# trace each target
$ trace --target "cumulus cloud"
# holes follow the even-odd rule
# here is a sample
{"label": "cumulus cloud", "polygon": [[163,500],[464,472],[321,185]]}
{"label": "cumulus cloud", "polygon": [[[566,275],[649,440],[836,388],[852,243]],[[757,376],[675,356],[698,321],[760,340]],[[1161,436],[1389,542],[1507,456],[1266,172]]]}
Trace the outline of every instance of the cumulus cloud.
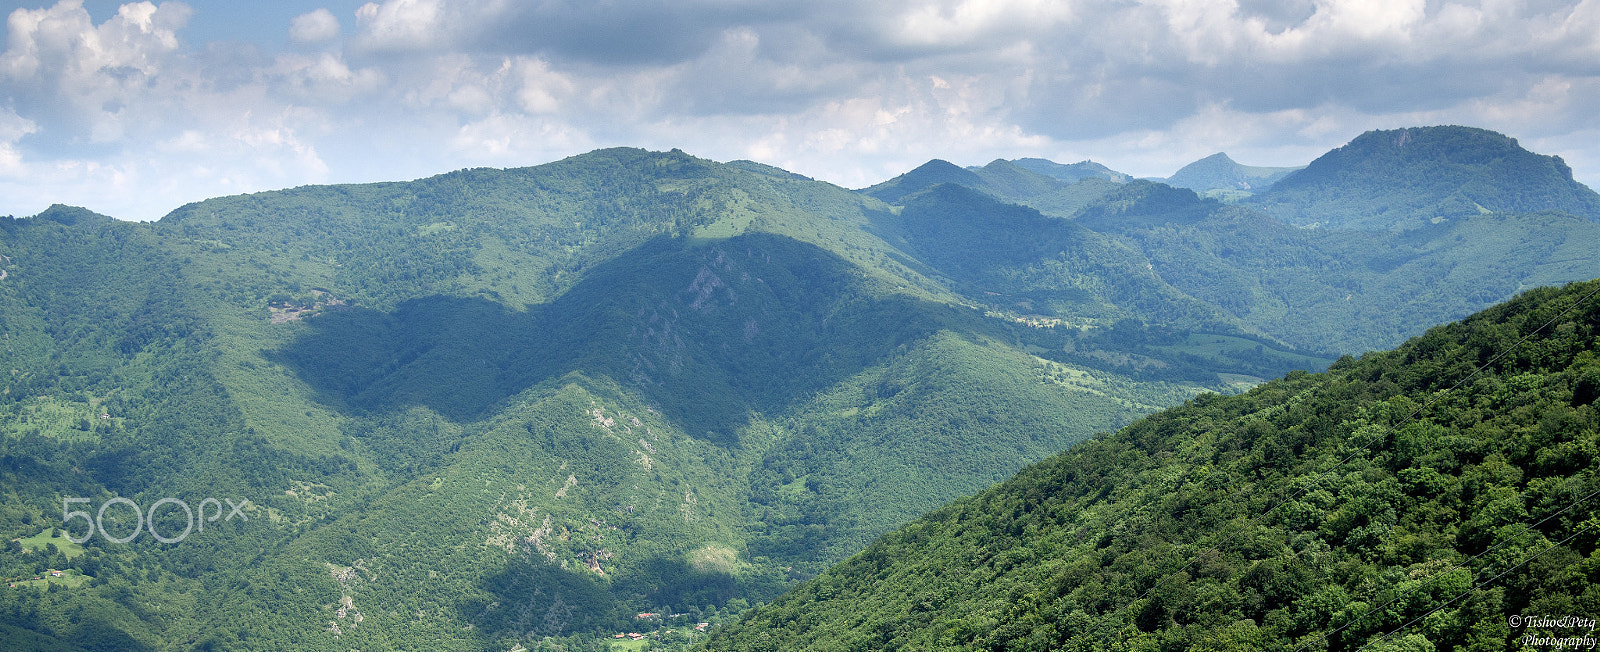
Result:
{"label": "cumulus cloud", "polygon": [[352,69],[335,52],[318,55],[234,56],[226,49],[188,47],[179,35],[195,11],[178,2],[123,4],[111,17],[96,25],[79,1],[65,0],[47,8],[14,10],[7,19],[7,39],[0,57],[0,85],[10,105],[0,109],[0,177],[6,177],[4,212],[27,214],[56,202],[83,204],[119,217],[152,219],[184,203],[213,195],[257,190],[327,179],[328,168],[307,138],[314,132],[326,132],[332,117],[320,108],[345,104],[383,86],[383,74],[371,69]]}
{"label": "cumulus cloud", "polygon": [[1301,164],[1367,129],[1438,123],[1474,124],[1500,130],[1568,158],[1583,181],[1600,182],[1600,44],[1600,0],[1517,3],[1498,0],[901,0],[642,0],[626,3],[561,0],[374,0],[347,14],[319,8],[260,28],[289,36],[288,52],[185,40],[185,26],[200,12],[227,12],[221,5],[131,2],[97,25],[77,0],[11,12],[0,70],[0,177],[37,181],[1,189],[27,198],[108,184],[126,193],[124,217],[156,217],[183,199],[297,183],[394,179],[471,165],[528,165],[607,145],[678,148],[715,159],[752,158],[846,185],[867,185],[936,157],[976,165],[997,157],[1093,158],[1137,175],[1167,175],[1189,161],[1225,149],[1246,164]]}
{"label": "cumulus cloud", "polygon": [[462,126],[450,141],[450,149],[462,159],[490,165],[517,165],[525,162],[525,158],[532,152],[546,159],[560,157],[572,152],[592,149],[595,145],[586,135],[563,122],[516,114],[495,114]]}
{"label": "cumulus cloud", "polygon": [[387,0],[381,4],[367,2],[355,11],[360,31],[357,43],[366,50],[380,52],[427,50],[448,44],[453,30],[469,26],[463,23],[460,16],[445,16],[444,7],[436,0]]}
{"label": "cumulus cloud", "polygon": [[37,126],[33,121],[23,118],[10,109],[0,109],[0,178],[20,176],[25,172],[21,155],[15,144],[21,137],[37,131]]}
{"label": "cumulus cloud", "polygon": [[296,17],[290,22],[289,35],[292,40],[298,43],[318,43],[332,40],[338,37],[340,30],[340,25],[336,17],[327,8],[320,8]]}
{"label": "cumulus cloud", "polygon": [[78,136],[93,142],[118,141],[130,124],[138,123],[163,103],[156,82],[180,48],[176,32],[187,22],[192,10],[181,2],[167,2],[158,6],[149,2],[121,5],[115,16],[98,26],[92,25],[88,12],[75,0],[63,0],[52,7],[35,10],[17,9],[7,19],[7,48],[0,56],[0,73],[18,106],[46,126],[45,132],[53,135],[58,127],[78,132]]}
{"label": "cumulus cloud", "polygon": [[339,104],[348,102],[354,98],[376,91],[384,85],[386,79],[383,73],[373,68],[351,69],[341,57],[330,53],[324,53],[315,56],[287,55],[280,56],[274,66],[266,71],[268,77],[277,81],[280,92],[306,102]]}
{"label": "cumulus cloud", "polygon": [[891,41],[915,47],[922,46],[945,47],[969,45],[976,42],[988,44],[1020,34],[1049,32],[1069,22],[1075,12],[1071,3],[1048,0],[960,0],[956,2],[937,2],[915,3],[905,7],[893,21],[887,35]]}

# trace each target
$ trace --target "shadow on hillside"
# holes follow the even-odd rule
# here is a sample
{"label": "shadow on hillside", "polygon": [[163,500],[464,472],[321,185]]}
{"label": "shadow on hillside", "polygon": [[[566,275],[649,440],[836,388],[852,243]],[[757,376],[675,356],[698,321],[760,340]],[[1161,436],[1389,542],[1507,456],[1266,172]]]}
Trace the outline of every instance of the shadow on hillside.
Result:
{"label": "shadow on hillside", "polygon": [[[92,613],[86,614],[80,613],[54,638],[36,634],[12,641],[40,645],[39,649],[55,649],[51,645],[60,644],[62,649],[66,649],[69,641],[72,650],[145,652],[152,649],[135,638],[102,615]],[[0,630],[0,633],[11,634],[15,633]]]}
{"label": "shadow on hillside", "polygon": [[877,296],[854,264],[814,245],[771,234],[749,234],[704,245],[661,237],[589,271],[581,282],[550,303],[518,312],[481,298],[435,296],[409,300],[388,313],[358,307],[330,312],[306,321],[306,331],[286,348],[265,354],[293,368],[325,404],[350,412],[389,411],[420,404],[460,422],[478,419],[506,398],[571,371],[612,378],[639,391],[690,434],[728,443],[753,411],[771,411],[840,381],[902,346],[946,327],[967,331],[982,327],[982,317],[959,308],[895,296]]}
{"label": "shadow on hillside", "polygon": [[513,557],[502,571],[481,579],[479,587],[495,597],[492,602],[470,601],[458,605],[461,620],[470,623],[477,634],[490,641],[511,633],[526,640],[619,630],[636,631],[656,625],[658,621],[639,623],[636,614],[664,607],[669,613],[705,612],[721,608],[741,592],[736,579],[727,572],[699,570],[679,559],[652,558],[635,567],[624,568],[607,582],[586,571],[572,571],[535,554]]}
{"label": "shadow on hillside", "polygon": [[493,602],[468,601],[458,606],[461,620],[468,622],[479,636],[492,640],[507,634],[534,640],[547,636],[559,637],[577,633],[594,632],[623,622],[628,610],[616,597],[605,582],[586,572],[569,571],[540,557],[525,555],[511,558],[505,570],[482,579],[479,586],[496,598]]}
{"label": "shadow on hillside", "polygon": [[902,242],[917,260],[896,259],[925,275],[945,278],[970,297],[983,298],[1005,308],[1042,313],[1062,311],[1080,315],[1095,313],[1097,298],[1093,293],[1051,275],[1050,266],[1095,271],[1108,280],[1140,278],[1137,269],[1127,267],[1124,261],[1094,259],[1100,237],[1075,222],[1044,215],[1030,207],[1006,203],[972,189],[953,184],[939,184],[908,198],[900,213],[877,212],[869,214],[870,232],[889,242]]}

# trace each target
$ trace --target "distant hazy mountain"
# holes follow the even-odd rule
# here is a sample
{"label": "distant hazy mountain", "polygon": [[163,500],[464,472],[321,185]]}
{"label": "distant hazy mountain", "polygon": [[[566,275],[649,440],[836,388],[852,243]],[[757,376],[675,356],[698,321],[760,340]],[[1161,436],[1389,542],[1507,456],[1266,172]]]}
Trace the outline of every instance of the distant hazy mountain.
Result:
{"label": "distant hazy mountain", "polygon": [[[961,168],[942,160],[935,159],[899,176],[859,191],[891,204],[901,204],[907,196],[943,183],[951,183],[979,191],[1004,201],[1031,207],[1044,213],[1061,217],[1069,216],[1115,188],[1120,181],[1112,181],[1102,176],[1090,175],[1077,179],[1065,180],[1031,170],[1015,162],[998,159],[985,166]],[[1100,166],[1086,162],[1078,166]],[[1043,159],[1022,159],[1046,163]]]}
{"label": "distant hazy mountain", "polygon": [[1317,225],[1328,228],[1403,229],[1484,213],[1558,211],[1600,221],[1600,195],[1573,179],[1571,170],[1559,157],[1534,154],[1520,147],[1515,139],[1487,130],[1456,126],[1439,126],[1368,132],[1313,161],[1308,167],[1277,182],[1268,191],[1250,198],[1247,203],[1295,225]]}
{"label": "distant hazy mountain", "polygon": [[[1476,214],[1409,232],[1304,229],[1280,221],[1249,205],[1230,205],[1198,196],[1193,190],[1142,180],[1119,184],[1089,178],[1050,194],[1019,196],[1025,184],[1004,181],[1022,171],[1006,161],[964,170],[937,160],[863,192],[881,192],[903,206],[901,218],[958,212],[968,215],[963,234],[930,246],[890,238],[926,262],[963,257],[965,270],[984,270],[992,285],[965,288],[969,295],[1000,296],[1027,304],[1029,310],[1062,315],[1105,314],[1072,293],[1095,284],[1068,280],[1052,266],[1098,264],[1113,259],[1114,244],[1096,245],[1101,253],[1089,254],[1081,247],[1055,247],[1058,260],[1029,263],[1025,255],[984,249],[990,234],[1007,237],[1019,247],[1048,247],[1062,238],[1069,222],[1085,228],[1072,240],[1108,240],[1137,251],[1151,266],[1149,270],[1100,268],[1083,278],[1116,279],[1121,287],[1135,283],[1151,270],[1165,283],[1222,310],[1219,319],[1300,347],[1355,351],[1391,346],[1428,325],[1469,314],[1526,287],[1600,276],[1600,258],[1588,252],[1600,249],[1600,223],[1561,212]],[[1001,202],[1029,205],[1059,221],[997,221],[999,216],[1015,214]],[[1165,315],[1161,321],[1199,314],[1171,302],[1146,304],[1144,310]],[[944,268],[923,272],[950,279],[970,278]],[[1144,290],[1129,295],[1153,300],[1163,294]],[[960,193],[940,189],[955,184],[978,192]],[[1130,307],[1125,298],[1103,304]],[[1044,204],[1044,199],[1059,200],[1054,210]]]}
{"label": "distant hazy mountain", "polygon": [[1088,160],[1072,164],[1063,164],[1040,158],[1020,158],[1009,162],[1019,167],[1047,176],[1071,183],[1085,179],[1096,178],[1121,183],[1133,180],[1129,175],[1113,170],[1101,164]]}
{"label": "distant hazy mountain", "polygon": [[859,191],[889,204],[898,204],[905,196],[941,183],[951,183],[989,192],[996,192],[992,186],[975,172],[940,159],[933,159],[910,171]]}
{"label": "distant hazy mountain", "polygon": [[1283,178],[1304,167],[1265,167],[1241,165],[1224,153],[1218,153],[1185,166],[1163,181],[1171,186],[1191,189],[1200,192],[1211,190],[1226,190],[1256,193],[1264,191]]}

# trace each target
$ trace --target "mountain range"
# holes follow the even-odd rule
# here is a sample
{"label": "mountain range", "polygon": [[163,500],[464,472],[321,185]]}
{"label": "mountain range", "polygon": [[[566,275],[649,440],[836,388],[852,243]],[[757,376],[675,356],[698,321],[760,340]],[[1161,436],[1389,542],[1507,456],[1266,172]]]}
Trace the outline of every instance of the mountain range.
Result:
{"label": "mountain range", "polygon": [[[1461,161],[1434,144],[1432,158],[1329,156],[1236,204],[1084,164],[1021,159],[966,169],[939,160],[857,192],[749,161],[716,163],[678,152],[607,149],[532,168],[464,170],[410,182],[296,188],[198,201],[151,223],[127,223],[67,205],[0,222],[0,315],[7,375],[0,390],[0,530],[10,545],[0,556],[0,642],[26,649],[592,649],[619,632],[649,630],[662,645],[690,646],[749,607],[816,582],[888,531],[1082,442],[1174,405],[1233,405],[1215,394],[1278,395],[1291,370],[1321,371],[1341,357],[1384,348],[1537,287],[1600,277],[1600,228],[1566,167],[1460,127],[1416,129],[1412,143],[1462,143]],[[1491,210],[1420,221],[1396,211],[1389,222],[1328,216],[1309,229],[1273,211],[1390,196],[1371,188],[1475,165],[1490,144],[1524,165],[1515,179],[1466,176],[1455,188]],[[172,544],[152,534],[185,531],[184,511],[168,498],[198,507],[201,529]],[[722,641],[758,635],[761,610]],[[209,522],[204,499],[241,508]],[[1352,189],[1292,183],[1313,172]]]}

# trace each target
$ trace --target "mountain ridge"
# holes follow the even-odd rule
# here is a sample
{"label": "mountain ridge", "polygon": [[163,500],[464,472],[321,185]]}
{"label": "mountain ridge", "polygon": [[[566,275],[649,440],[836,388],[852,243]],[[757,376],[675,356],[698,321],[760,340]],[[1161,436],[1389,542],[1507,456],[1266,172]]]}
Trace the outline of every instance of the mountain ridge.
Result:
{"label": "mountain ridge", "polygon": [[1522,148],[1515,139],[1487,130],[1455,126],[1439,126],[1368,132],[1316,159],[1304,169],[1285,178],[1264,193],[1250,198],[1247,203],[1295,225],[1319,225],[1329,228],[1410,229],[1428,223],[1490,212],[1531,212],[1557,210],[1600,221],[1600,195],[1573,179],[1571,169],[1559,157],[1534,154]]}

